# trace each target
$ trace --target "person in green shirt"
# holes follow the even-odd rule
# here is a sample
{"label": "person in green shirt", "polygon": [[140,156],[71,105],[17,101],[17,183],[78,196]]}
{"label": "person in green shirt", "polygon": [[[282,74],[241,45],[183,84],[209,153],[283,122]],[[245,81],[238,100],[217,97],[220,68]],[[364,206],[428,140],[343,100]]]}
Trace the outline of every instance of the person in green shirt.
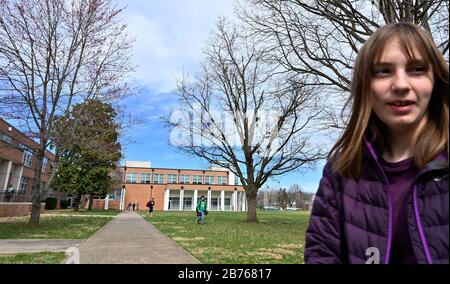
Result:
{"label": "person in green shirt", "polygon": [[[207,202],[203,194],[199,200],[198,199],[196,210],[198,212],[197,215],[197,224],[204,224],[205,213],[207,210]],[[198,214],[199,213],[201,214]]]}

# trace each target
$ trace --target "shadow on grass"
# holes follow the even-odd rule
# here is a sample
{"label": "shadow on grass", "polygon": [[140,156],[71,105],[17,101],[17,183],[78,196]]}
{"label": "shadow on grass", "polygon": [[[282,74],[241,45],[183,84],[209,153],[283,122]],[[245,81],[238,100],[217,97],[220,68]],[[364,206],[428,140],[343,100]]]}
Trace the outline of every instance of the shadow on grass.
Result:
{"label": "shadow on grass", "polygon": [[162,232],[172,239],[203,263],[265,264],[274,263],[303,263],[303,252],[305,231],[309,220],[309,212],[257,212],[258,222],[246,222],[246,212],[210,212],[206,218],[204,226],[196,224],[195,212],[155,212],[154,218],[145,218]]}

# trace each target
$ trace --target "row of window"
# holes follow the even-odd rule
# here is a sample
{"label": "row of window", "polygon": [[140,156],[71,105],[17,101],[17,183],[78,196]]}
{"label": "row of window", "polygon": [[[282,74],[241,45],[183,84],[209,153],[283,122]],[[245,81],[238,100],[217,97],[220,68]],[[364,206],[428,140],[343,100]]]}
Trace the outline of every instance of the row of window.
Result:
{"label": "row of window", "polygon": [[[24,166],[31,168],[32,166],[33,155],[33,151],[24,145],[22,144],[19,145],[19,146],[22,150],[23,148],[23,153],[22,162]],[[45,173],[47,172],[48,165],[49,159],[46,157],[44,157],[42,167],[42,172]]]}
{"label": "row of window", "polygon": [[19,188],[14,190],[17,191],[14,193],[19,194],[24,194],[26,191],[28,186],[29,178],[22,176],[20,181]]}
{"label": "row of window", "polygon": [[[180,210],[180,198],[178,197],[169,197],[169,201],[168,208],[170,210]],[[220,210],[221,202],[221,198],[212,197],[211,199],[210,210],[216,211]],[[192,204],[193,198],[191,197],[184,197],[183,200],[183,210],[189,211],[192,210]],[[224,200],[224,204],[225,210],[231,210],[231,198],[225,198]]]}
{"label": "row of window", "polygon": [[[24,194],[27,190],[30,180],[30,178],[22,176],[20,180],[19,188],[17,189],[15,189],[15,193],[18,194]],[[45,182],[41,182],[41,191],[46,185],[46,183]],[[50,188],[48,193],[53,193],[55,192],[51,189]]]}
{"label": "row of window", "polygon": [[[153,174],[153,183],[157,184],[168,183],[176,183],[187,184],[191,183],[191,175],[179,175],[179,182],[178,179],[178,175],[174,174]],[[151,183],[151,173],[126,173],[126,183]],[[202,175],[192,175],[192,184],[215,184],[215,176],[204,176],[204,180]],[[217,184],[223,185],[227,185],[227,176],[217,176]],[[140,179],[138,180],[139,175]]]}
{"label": "row of window", "polygon": [[5,134],[1,134],[0,132],[0,141],[3,141],[9,144],[11,144],[12,140],[13,139],[9,136]]}
{"label": "row of window", "polygon": [[[30,168],[32,167],[33,154],[33,150],[29,149],[26,145],[19,143],[19,148],[23,150],[23,154],[22,161],[23,165]],[[0,141],[3,141],[10,144],[12,143],[12,138],[5,134],[1,134],[0,132]],[[47,171],[48,163],[48,158],[44,157],[43,161],[42,172],[46,172]]]}

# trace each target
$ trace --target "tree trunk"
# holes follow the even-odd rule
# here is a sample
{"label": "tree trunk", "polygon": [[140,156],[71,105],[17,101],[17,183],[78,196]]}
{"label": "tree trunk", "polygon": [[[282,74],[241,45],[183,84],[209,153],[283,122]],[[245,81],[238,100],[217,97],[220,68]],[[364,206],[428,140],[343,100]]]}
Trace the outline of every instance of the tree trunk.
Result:
{"label": "tree trunk", "polygon": [[35,183],[37,183],[35,179],[35,181],[33,184],[32,191],[32,204],[31,217],[29,221],[29,222],[32,226],[36,226],[39,224],[40,216],[41,205],[40,198],[40,191],[39,186]]}
{"label": "tree trunk", "polygon": [[45,154],[45,147],[41,147],[47,143],[41,139],[41,146],[37,152],[36,159],[36,166],[34,170],[34,179],[32,189],[32,205],[31,216],[29,222],[32,226],[36,226],[39,224],[41,207],[41,191],[42,169],[42,161]]}
{"label": "tree trunk", "polygon": [[75,211],[79,211],[79,209],[81,205],[81,197],[82,197],[81,193],[78,193],[76,201]]}
{"label": "tree trunk", "polygon": [[247,222],[258,222],[256,214],[257,204],[257,187],[254,185],[250,185],[245,188],[247,201]]}
{"label": "tree trunk", "polygon": [[91,211],[92,209],[93,202],[94,196],[91,194],[89,194],[89,202],[88,211]]}

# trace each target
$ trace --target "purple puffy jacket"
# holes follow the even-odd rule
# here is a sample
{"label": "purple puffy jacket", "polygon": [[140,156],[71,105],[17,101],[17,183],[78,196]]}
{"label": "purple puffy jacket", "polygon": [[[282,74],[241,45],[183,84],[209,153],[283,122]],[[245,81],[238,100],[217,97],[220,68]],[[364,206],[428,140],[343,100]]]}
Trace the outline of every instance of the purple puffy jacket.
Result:
{"label": "purple puffy jacket", "polygon": [[[329,163],[324,167],[323,174],[314,203],[308,228],[306,232],[305,263],[310,264],[329,264],[342,263],[365,264],[371,254],[366,255],[368,248],[373,247],[378,249],[381,263],[389,263],[390,252],[392,239],[392,213],[386,187],[381,168],[372,145],[365,142],[365,156],[362,167],[362,174],[359,180],[345,178],[332,171]],[[449,264],[449,205],[448,160],[447,151],[443,151],[440,155],[426,165],[418,174],[413,184],[413,188],[407,206],[408,223],[413,249],[418,263]]]}

